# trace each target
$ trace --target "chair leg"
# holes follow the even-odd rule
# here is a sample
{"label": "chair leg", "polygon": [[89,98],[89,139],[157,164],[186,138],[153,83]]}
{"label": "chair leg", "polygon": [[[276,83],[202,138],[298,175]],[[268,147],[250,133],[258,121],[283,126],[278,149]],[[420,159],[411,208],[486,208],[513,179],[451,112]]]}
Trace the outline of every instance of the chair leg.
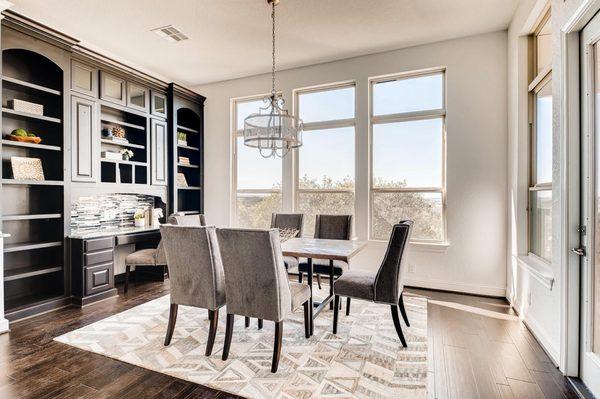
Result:
{"label": "chair leg", "polygon": [[410,323],[409,322],[404,304],[403,298],[403,294],[401,294],[399,300],[399,306],[401,314],[407,327],[410,327]]}
{"label": "chair leg", "polygon": [[406,348],[407,344],[401,328],[401,327],[398,314],[398,306],[396,305],[391,305],[391,311],[396,331],[402,344],[402,346]]}
{"label": "chair leg", "polygon": [[346,304],[346,316],[349,316],[350,314],[350,310],[351,298],[349,297],[347,297]]}
{"label": "chair leg", "polygon": [[125,282],[124,289],[124,293],[127,293],[128,291],[129,280],[131,267],[130,265],[126,265]]}
{"label": "chair leg", "polygon": [[283,325],[283,321],[275,322],[275,331],[274,344],[272,364],[271,372],[273,373],[277,372],[281,351],[282,341]]}
{"label": "chair leg", "polygon": [[298,277],[298,282],[301,283],[303,282],[303,273],[301,272],[299,272]]}
{"label": "chair leg", "polygon": [[308,301],[303,304],[304,316],[305,338],[306,337],[307,339],[310,338],[310,324],[309,307],[309,303]]}
{"label": "chair leg", "polygon": [[245,317],[245,328],[248,328],[250,325],[250,319],[249,317]]}
{"label": "chair leg", "polygon": [[170,307],[168,326],[164,343],[164,346],[168,346],[170,343],[173,335],[177,317],[178,309],[178,305],[176,304],[171,304]]}
{"label": "chair leg", "polygon": [[316,274],[318,287],[320,289],[322,289],[321,282],[321,278],[320,274]]}
{"label": "chair leg", "polygon": [[217,330],[218,323],[218,319],[219,311],[217,310],[209,310],[209,318],[210,322],[209,333],[206,349],[205,355],[210,356],[212,352],[213,347]]}
{"label": "chair leg", "polygon": [[234,324],[234,319],[235,315],[233,314],[227,314],[226,329],[224,344],[224,346],[222,356],[222,360],[227,360],[228,357],[231,344],[233,330]]}
{"label": "chair leg", "polygon": [[258,319],[258,329],[262,329],[263,327],[263,319]]}
{"label": "chair leg", "polygon": [[333,329],[333,334],[337,334],[337,325],[338,321],[339,309],[340,298],[337,294],[334,297],[334,304]]}
{"label": "chair leg", "polygon": [[165,273],[167,278],[170,278],[168,266],[166,265],[165,264],[164,269]]}

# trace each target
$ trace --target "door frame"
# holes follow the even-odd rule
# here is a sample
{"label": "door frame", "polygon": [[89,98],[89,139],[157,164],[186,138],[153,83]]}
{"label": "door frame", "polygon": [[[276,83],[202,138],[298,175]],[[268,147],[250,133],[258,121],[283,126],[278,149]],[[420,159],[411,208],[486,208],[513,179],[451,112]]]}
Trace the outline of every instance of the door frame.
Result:
{"label": "door frame", "polygon": [[579,377],[580,351],[580,302],[581,298],[580,275],[580,267],[581,257],[572,253],[570,249],[580,247],[580,209],[582,204],[580,194],[581,186],[580,121],[581,106],[580,101],[581,90],[580,61],[580,33],[588,23],[600,9],[600,0],[585,0],[560,30],[560,111],[561,118],[560,141],[560,197],[560,228],[561,232],[560,253],[561,276],[560,365],[560,370],[567,376]]}

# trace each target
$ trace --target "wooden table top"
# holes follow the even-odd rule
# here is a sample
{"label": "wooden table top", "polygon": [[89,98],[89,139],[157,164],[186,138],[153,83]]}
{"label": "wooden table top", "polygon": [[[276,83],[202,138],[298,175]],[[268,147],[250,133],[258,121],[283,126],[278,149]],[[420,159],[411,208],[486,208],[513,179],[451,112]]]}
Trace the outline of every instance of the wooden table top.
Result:
{"label": "wooden table top", "polygon": [[291,238],[281,244],[283,255],[288,256],[301,257],[317,259],[338,260],[347,262],[367,245],[367,241],[345,240],[319,239],[310,238]]}

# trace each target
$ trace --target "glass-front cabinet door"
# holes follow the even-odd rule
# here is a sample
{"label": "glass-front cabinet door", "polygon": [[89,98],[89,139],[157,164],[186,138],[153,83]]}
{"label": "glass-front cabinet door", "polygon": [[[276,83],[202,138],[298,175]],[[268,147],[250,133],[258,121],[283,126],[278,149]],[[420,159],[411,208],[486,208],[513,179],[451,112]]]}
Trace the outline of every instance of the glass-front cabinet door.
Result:
{"label": "glass-front cabinet door", "polygon": [[122,78],[102,71],[100,77],[101,75],[100,88],[100,98],[104,100],[109,101],[121,105],[126,105],[126,81]]}
{"label": "glass-front cabinet door", "polygon": [[166,118],[167,114],[167,103],[166,94],[152,90],[151,95],[151,112],[153,115]]}
{"label": "glass-front cabinet door", "polygon": [[132,82],[127,82],[127,106],[131,108],[146,112],[148,112],[149,106],[149,90],[142,86]]}

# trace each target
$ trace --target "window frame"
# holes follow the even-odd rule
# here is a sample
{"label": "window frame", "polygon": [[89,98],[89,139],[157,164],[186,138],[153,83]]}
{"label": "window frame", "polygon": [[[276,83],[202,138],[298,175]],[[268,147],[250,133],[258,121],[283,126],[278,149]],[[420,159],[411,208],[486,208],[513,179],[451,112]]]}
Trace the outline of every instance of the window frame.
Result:
{"label": "window frame", "polygon": [[[373,228],[374,194],[379,193],[440,193],[442,204],[442,237],[437,240],[411,238],[411,243],[426,244],[447,244],[448,240],[447,231],[447,205],[446,201],[447,193],[447,180],[446,176],[447,170],[447,131],[446,127],[447,109],[447,85],[446,66],[425,69],[385,75],[369,78],[368,109],[369,107],[368,124],[369,146],[369,180],[368,231],[368,237],[370,241],[386,242],[384,240],[374,237]],[[442,118],[442,134],[441,187],[418,187],[384,188],[374,187],[373,164],[373,141],[374,125],[432,119],[437,119]],[[429,110],[404,112],[382,115],[374,115],[373,103],[374,105],[374,86],[379,83],[436,75],[442,74],[442,108]]]}
{"label": "window frame", "polygon": [[[295,89],[293,91],[293,104],[294,114],[300,117],[300,96],[304,94],[329,91],[351,87],[354,88],[354,117],[342,119],[303,123],[303,136],[307,131],[324,130],[349,127],[354,127],[354,189],[306,189],[300,188],[299,152],[301,148],[294,150],[293,169],[293,198],[292,209],[297,212],[298,211],[299,197],[302,193],[318,193],[339,194],[352,193],[354,197],[354,202],[353,206],[354,210],[353,215],[357,214],[356,181],[357,133],[357,116],[358,112],[357,103],[357,83],[353,80],[330,83]],[[311,221],[304,221],[306,222],[311,223]]]}
{"label": "window frame", "polygon": [[528,177],[527,204],[527,250],[528,256],[534,257],[545,263],[550,263],[551,260],[546,259],[532,251],[532,232],[531,219],[533,210],[531,197],[533,192],[542,191],[553,191],[553,181],[547,182],[537,183],[537,103],[536,98],[538,93],[548,84],[552,85],[552,64],[545,67],[537,74],[537,67],[538,57],[537,38],[544,26],[550,19],[552,15],[549,7],[537,23],[533,33],[529,36],[530,40],[529,51],[531,52],[530,73],[532,77],[528,86],[528,120],[529,134],[528,169],[527,173]]}
{"label": "window frame", "polygon": [[[232,225],[239,226],[238,211],[237,201],[240,194],[279,194],[281,197],[281,209],[284,209],[283,188],[283,184],[284,168],[283,159],[281,159],[281,187],[279,190],[273,189],[238,189],[238,162],[237,139],[243,136],[243,129],[237,129],[237,118],[238,104],[247,102],[251,102],[259,100],[263,100],[271,95],[270,93],[232,98],[230,99],[230,111],[231,115],[230,126],[232,170],[231,171],[231,180],[230,219]],[[281,96],[281,92],[276,94]]]}

